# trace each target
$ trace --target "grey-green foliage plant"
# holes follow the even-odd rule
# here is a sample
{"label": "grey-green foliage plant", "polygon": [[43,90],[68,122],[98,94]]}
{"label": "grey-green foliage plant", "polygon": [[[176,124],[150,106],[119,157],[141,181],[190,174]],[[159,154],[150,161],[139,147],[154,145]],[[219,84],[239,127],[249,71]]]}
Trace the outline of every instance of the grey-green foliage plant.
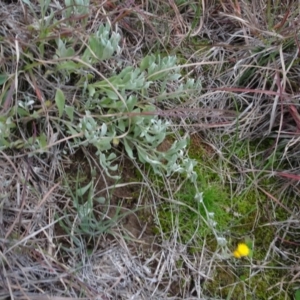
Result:
{"label": "grey-green foliage plant", "polygon": [[[92,170],[92,178],[86,185],[82,186],[80,184],[80,171],[78,171],[75,183],[75,190],[69,185],[68,181],[64,182],[70,196],[72,197],[74,209],[76,213],[75,216],[70,217],[69,215],[65,215],[64,219],[59,221],[60,226],[69,234],[73,242],[77,246],[71,251],[78,251],[80,248],[82,243],[79,239],[82,235],[89,238],[97,236],[105,232],[109,232],[112,227],[115,226],[120,218],[120,212],[118,207],[115,213],[110,219],[107,219],[103,216],[96,216],[94,208],[94,203],[104,204],[106,199],[103,197],[97,197],[95,193],[95,170]],[[64,250],[70,251],[68,248]]]}
{"label": "grey-green foliage plant", "polygon": [[[76,85],[81,89],[86,100],[83,106],[85,116],[78,119],[73,123],[73,113],[67,114],[71,122],[65,121],[70,134],[77,135],[82,132],[82,137],[76,139],[73,146],[93,144],[96,148],[100,163],[109,175],[118,168],[112,163],[116,157],[112,151],[112,143],[114,139],[122,142],[128,155],[132,159],[139,159],[140,162],[149,164],[157,174],[171,175],[175,173],[186,173],[190,178],[195,177],[193,170],[195,162],[187,157],[185,150],[188,142],[188,138],[183,138],[179,141],[175,141],[169,150],[164,153],[156,149],[166,138],[170,133],[170,122],[165,116],[159,115],[157,109],[150,96],[153,89],[158,90],[157,99],[162,100],[184,97],[187,90],[200,92],[201,83],[190,78],[178,85],[177,81],[181,78],[180,67],[175,56],[150,55],[145,57],[137,67],[125,66],[123,70],[108,77],[104,77],[100,80],[93,81],[94,75],[92,65],[111,58],[120,51],[119,44],[120,38],[119,34],[112,32],[109,25],[101,25],[96,33],[90,36],[88,44],[81,57],[75,61],[66,60],[61,62],[57,65],[57,71],[67,72],[69,77],[72,73],[85,74],[78,81]],[[59,50],[55,54],[62,59],[69,50],[63,41],[58,41]],[[168,93],[167,86],[173,84],[178,88],[172,93]]]}
{"label": "grey-green foliage plant", "polygon": [[89,11],[90,1],[88,0],[64,0],[66,9],[62,12],[64,12],[64,16],[65,18],[69,18],[73,15],[83,15],[88,13]]}
{"label": "grey-green foliage plant", "polygon": [[[171,122],[166,114],[160,113],[154,103],[172,99],[181,99],[192,93],[199,93],[201,87],[200,82],[190,78],[182,79],[180,67],[175,56],[148,55],[142,59],[138,66],[132,66],[122,63],[118,60],[120,34],[112,31],[109,24],[102,24],[96,32],[90,35],[86,44],[82,46],[80,51],[75,54],[72,38],[54,38],[56,48],[52,59],[57,62],[52,69],[46,71],[46,76],[56,79],[60,86],[56,88],[55,99],[58,115],[58,120],[54,118],[50,119],[64,131],[64,135],[74,136],[73,140],[70,144],[73,148],[90,145],[95,146],[100,163],[109,176],[118,168],[114,163],[116,156],[112,148],[112,143],[117,141],[122,143],[129,157],[150,165],[157,174],[170,176],[175,173],[184,173],[195,181],[196,174],[193,170],[195,162],[188,158],[186,151],[188,137],[175,141],[168,151],[163,152],[156,149],[172,132],[170,128]],[[15,110],[19,117],[35,120],[41,118],[41,112],[34,109],[35,102],[30,98],[28,103],[20,100]],[[0,129],[2,134],[1,149],[12,146],[16,146],[16,141],[6,141],[15,125],[10,116],[0,119],[0,120]],[[74,77],[77,77],[74,88],[84,100],[75,108],[64,92],[62,87]],[[113,61],[121,71],[104,76],[93,66],[100,66],[102,61]],[[18,147],[28,148],[37,152],[40,144],[45,148],[45,135],[33,138],[36,145],[26,142],[17,141]],[[44,32],[59,22],[54,17],[51,9],[50,17],[47,21],[52,20],[53,24],[47,24],[47,28],[38,28]],[[3,82],[9,79],[3,74]],[[40,45],[36,46],[40,49],[44,48]],[[33,68],[34,64],[29,65]]]}

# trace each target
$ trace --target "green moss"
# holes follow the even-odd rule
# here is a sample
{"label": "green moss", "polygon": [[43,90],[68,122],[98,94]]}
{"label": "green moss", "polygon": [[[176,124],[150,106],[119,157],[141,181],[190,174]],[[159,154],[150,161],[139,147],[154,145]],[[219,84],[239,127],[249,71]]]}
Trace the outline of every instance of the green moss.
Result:
{"label": "green moss", "polygon": [[270,299],[270,295],[274,299],[289,299],[284,289],[277,284],[286,273],[278,267],[278,263],[269,258],[266,264],[266,255],[276,236],[277,227],[270,225],[270,220],[284,221],[288,219],[288,214],[282,207],[277,207],[276,211],[270,211],[271,199],[266,194],[257,189],[257,183],[268,191],[268,187],[272,186],[276,182],[274,178],[263,177],[264,171],[271,167],[276,159],[276,153],[265,160],[262,154],[256,153],[263,153],[270,148],[270,141],[267,140],[259,145],[255,142],[250,143],[236,143],[234,148],[230,155],[235,155],[241,160],[249,158],[249,152],[255,154],[252,164],[261,166],[262,171],[256,174],[248,174],[244,192],[241,194],[232,198],[230,207],[232,214],[232,218],[228,224],[228,231],[231,232],[231,245],[233,250],[237,240],[243,239],[246,235],[250,235],[253,239],[253,250],[252,265],[263,266],[255,269],[242,266],[248,264],[245,259],[236,261],[234,267],[224,262],[227,267],[217,268],[213,282],[206,283],[206,288],[213,296],[217,296],[223,299]]}
{"label": "green moss", "polygon": [[[278,264],[270,259],[266,262],[266,255],[275,238],[277,229],[270,224],[269,207],[271,203],[267,195],[257,188],[257,182],[266,190],[274,183],[274,178],[264,177],[264,171],[273,165],[274,157],[270,156],[266,161],[263,156],[264,149],[269,149],[270,141],[266,139],[265,143],[249,142],[240,142],[232,143],[232,148],[227,154],[229,158],[236,157],[240,160],[246,160],[249,156],[249,151],[255,154],[252,163],[259,165],[264,163],[261,173],[249,173],[244,184],[245,188],[243,192],[232,194],[230,188],[223,181],[216,168],[223,168],[232,174],[233,179],[236,171],[234,166],[225,161],[221,161],[198,139],[191,138],[191,142],[189,146],[189,155],[199,163],[195,168],[198,178],[197,187],[203,194],[203,204],[196,201],[195,196],[197,190],[195,186],[187,181],[175,195],[174,199],[182,205],[167,203],[163,204],[159,210],[159,218],[161,227],[165,234],[171,236],[176,230],[182,243],[188,245],[190,253],[200,252],[204,237],[206,242],[205,246],[214,252],[217,247],[217,243],[210,228],[200,219],[206,217],[204,205],[209,212],[213,212],[217,230],[227,234],[228,246],[233,251],[239,241],[244,241],[249,236],[253,244],[252,257],[239,260],[232,258],[228,261],[224,261],[221,265],[216,268],[212,281],[207,281],[204,286],[206,293],[211,296],[223,299],[268,299],[274,295],[273,299],[285,299],[285,290],[276,285],[284,275],[283,271],[277,268]],[[285,221],[289,216],[284,209],[277,207],[275,219]],[[254,268],[246,265],[259,266]],[[240,185],[236,184],[240,191]]]}
{"label": "green moss", "polygon": [[[253,299],[266,300],[271,298],[281,300],[290,298],[285,298],[286,295],[284,291],[280,291],[280,287],[275,285],[284,274],[280,271],[272,269],[265,269],[249,270],[249,268],[242,265],[246,263],[246,261],[236,264],[234,268],[228,265],[222,267],[218,267],[215,272],[214,280],[206,282],[204,287],[212,297],[220,297],[224,299],[238,300],[243,299],[251,300]],[[274,286],[272,290],[269,289]]]}
{"label": "green moss", "polygon": [[[194,139],[190,145],[189,153],[191,158],[196,159],[199,164],[194,169],[198,177],[197,187],[192,182],[186,181],[178,192],[174,195],[176,199],[177,203],[164,203],[159,210],[159,219],[161,228],[165,234],[171,236],[175,228],[178,232],[181,242],[190,246],[190,252],[198,251],[203,239],[211,234],[211,229],[203,220],[207,219],[207,212],[214,213],[214,219],[217,224],[216,228],[221,231],[225,229],[232,216],[225,210],[228,205],[229,193],[221,186],[219,177],[208,164],[209,160],[204,148],[196,144]],[[203,192],[203,204],[195,199],[197,189]],[[215,249],[215,244],[211,246]]]}

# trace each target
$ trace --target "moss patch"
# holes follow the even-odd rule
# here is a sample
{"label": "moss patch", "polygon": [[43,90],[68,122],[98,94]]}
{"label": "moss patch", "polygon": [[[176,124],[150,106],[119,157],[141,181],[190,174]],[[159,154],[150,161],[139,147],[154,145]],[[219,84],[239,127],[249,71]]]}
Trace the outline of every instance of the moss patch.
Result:
{"label": "moss patch", "polygon": [[[216,248],[216,241],[212,234],[211,229],[201,221],[201,217],[206,218],[206,210],[213,213],[217,231],[221,232],[226,236],[229,249],[234,250],[238,242],[243,241],[249,236],[253,245],[252,257],[239,259],[232,258],[223,261],[216,267],[212,281],[207,281],[204,286],[206,292],[213,297],[220,297],[224,299],[267,299],[272,295],[276,295],[274,299],[284,299],[285,295],[284,289],[280,290],[278,283],[284,274],[282,269],[278,268],[278,263],[267,255],[269,248],[276,236],[276,227],[272,225],[273,216],[270,215],[271,209],[271,200],[253,184],[261,177],[252,178],[250,174],[245,182],[247,186],[242,193],[231,193],[229,187],[217,171],[220,167],[220,162],[212,149],[203,142],[199,136],[192,136],[188,155],[199,163],[195,168],[198,177],[198,188],[203,194],[203,204],[195,200],[196,188],[193,183],[185,182],[175,196],[177,203],[164,203],[159,210],[159,218],[161,227],[165,234],[171,236],[176,230],[182,243],[188,245],[191,253],[199,251],[204,237],[206,241],[206,246],[213,252]],[[258,146],[254,143],[246,146],[235,143],[233,152],[229,156],[237,156],[241,159],[247,159],[247,150],[256,152]],[[288,216],[284,209],[276,209],[277,219],[286,220]],[[233,174],[237,171],[224,161],[224,167]],[[259,182],[267,187],[273,180],[264,178]],[[259,163],[259,155],[255,161]]]}

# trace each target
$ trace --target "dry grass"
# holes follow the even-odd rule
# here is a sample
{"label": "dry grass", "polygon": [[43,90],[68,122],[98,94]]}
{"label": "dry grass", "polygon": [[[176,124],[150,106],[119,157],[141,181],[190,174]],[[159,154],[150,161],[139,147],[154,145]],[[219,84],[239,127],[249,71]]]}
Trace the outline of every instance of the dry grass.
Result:
{"label": "dry grass", "polygon": [[[215,299],[211,292],[206,292],[203,283],[214,279],[214,270],[224,263],[219,253],[211,251],[205,239],[197,254],[191,254],[187,246],[181,243],[176,218],[171,236],[166,237],[158,218],[159,204],[165,201],[175,203],[175,195],[182,183],[180,177],[170,179],[165,176],[156,183],[146,169],[116,149],[118,162],[123,167],[121,183],[108,178],[89,148],[75,151],[65,137],[63,128],[54,125],[55,111],[47,108],[46,100],[55,98],[55,88],[60,87],[73,105],[82,104],[85,100],[68,79],[51,76],[58,61],[53,58],[53,46],[48,42],[53,36],[44,37],[47,62],[43,61],[35,46],[42,39],[31,26],[41,17],[39,2],[33,3],[34,12],[23,2],[9,4],[0,0],[1,72],[10,74],[10,88],[3,87],[1,98],[1,116],[14,115],[14,107],[20,99],[34,100],[39,106],[41,114],[45,114],[45,124],[29,127],[27,121],[19,122],[13,147],[0,153],[0,299],[174,299]],[[258,225],[275,228],[276,233],[259,267],[253,263],[251,277],[267,268],[270,261],[286,271],[286,275],[278,279],[276,286],[269,286],[270,298],[280,296],[272,293],[275,288],[283,293],[300,284],[299,255],[299,137],[300,124],[299,105],[299,3],[292,1],[288,4],[272,1],[220,1],[202,2],[202,10],[195,10],[195,4],[176,1],[148,1],[137,3],[130,1],[102,1],[91,3],[86,24],[80,23],[84,15],[72,16],[73,30],[64,25],[65,19],[50,35],[71,37],[76,40],[76,46],[86,44],[88,35],[104,22],[108,22],[122,34],[120,64],[116,58],[112,64],[99,64],[96,69],[105,76],[127,64],[136,65],[145,54],[159,50],[182,55],[184,72],[201,80],[203,87],[197,99],[167,100],[157,107],[161,117],[172,119],[174,137],[182,127],[188,133],[201,133],[223,162],[217,172],[223,175],[223,181],[231,186],[233,197],[250,186],[268,196],[269,223]],[[108,197],[111,201],[109,206],[99,203],[94,204],[96,226],[88,233],[81,229],[71,192],[75,188],[78,171],[82,185],[92,181],[92,168],[98,177],[93,188],[94,195]],[[22,147],[24,139],[35,143],[34,137],[43,131],[47,144],[45,153],[34,150],[28,151]],[[248,149],[247,158],[237,155],[238,146],[231,148],[236,142],[257,143],[257,149]],[[27,53],[34,53],[38,72],[26,63]],[[59,19],[62,12],[59,1],[50,5]],[[287,217],[277,216],[276,211],[283,207]],[[160,229],[158,234],[154,234],[153,227]],[[275,178],[265,187],[264,182]],[[198,24],[192,24],[195,18],[199,19]],[[26,57],[20,61],[20,52]],[[154,89],[152,98],[158,94]]]}

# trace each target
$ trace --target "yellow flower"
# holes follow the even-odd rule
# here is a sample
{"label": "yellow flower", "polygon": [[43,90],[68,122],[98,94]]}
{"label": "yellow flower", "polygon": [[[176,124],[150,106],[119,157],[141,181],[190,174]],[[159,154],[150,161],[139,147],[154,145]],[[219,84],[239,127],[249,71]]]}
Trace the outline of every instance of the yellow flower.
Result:
{"label": "yellow flower", "polygon": [[233,256],[237,258],[242,258],[240,257],[248,256],[250,253],[250,248],[244,243],[239,243],[236,249],[233,253]]}

